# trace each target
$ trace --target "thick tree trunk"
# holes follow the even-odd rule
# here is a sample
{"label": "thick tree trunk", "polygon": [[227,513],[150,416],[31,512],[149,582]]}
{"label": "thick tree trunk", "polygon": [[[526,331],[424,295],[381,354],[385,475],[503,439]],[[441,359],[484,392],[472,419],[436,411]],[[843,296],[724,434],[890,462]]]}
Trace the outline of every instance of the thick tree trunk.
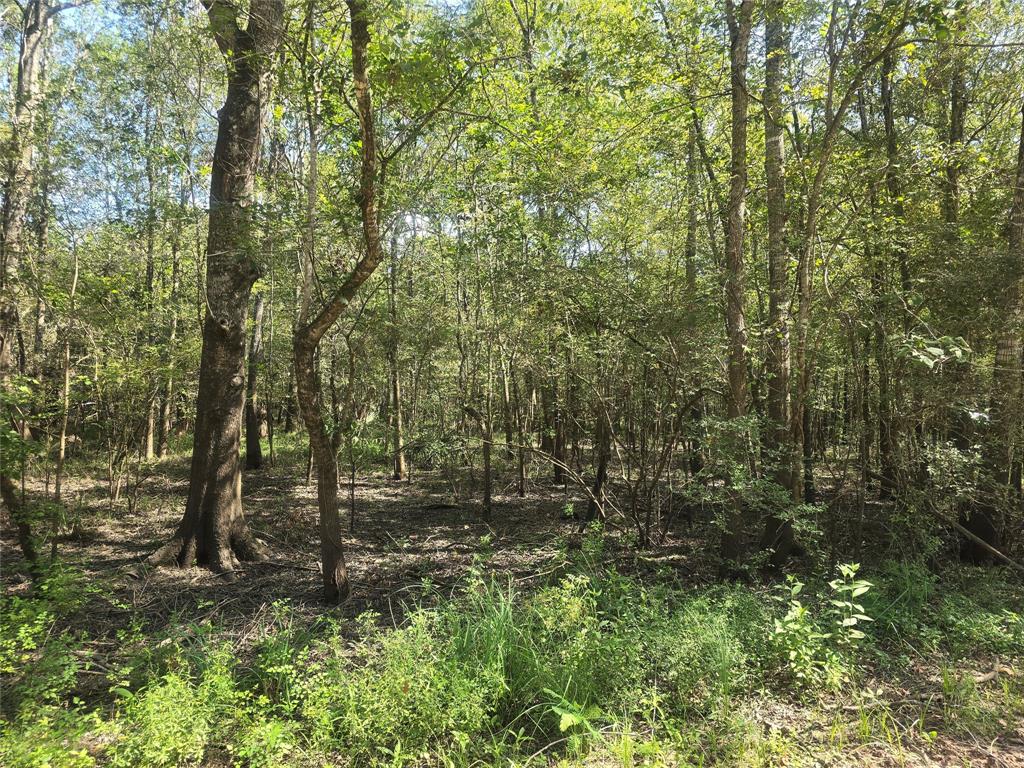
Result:
{"label": "thick tree trunk", "polygon": [[[966,526],[990,544],[997,544],[997,527],[993,518],[987,527],[981,519],[986,514],[995,519],[999,509],[1017,510],[1021,509],[1019,468],[1024,447],[1024,328],[1024,103],[1021,107],[1021,130],[1007,232],[1008,257],[1019,277],[1007,296],[1006,324],[995,342],[995,364],[992,374],[992,389],[989,407],[990,426],[988,438],[985,443],[985,463],[991,482],[985,503],[986,510],[976,512]],[[1013,521],[1016,526],[1021,526],[1018,511]],[[976,526],[973,518],[980,519]]]}
{"label": "thick tree trunk", "polygon": [[[765,124],[765,169],[767,189],[769,308],[767,335],[767,365],[768,459],[774,467],[774,481],[784,488],[792,490],[794,458],[790,420],[790,280],[786,201],[783,90],[785,77],[784,68],[789,56],[789,32],[783,11],[783,0],[766,0],[766,49],[765,82],[763,97]],[[785,562],[793,545],[792,523],[775,515],[769,515],[761,541],[762,549],[771,549],[770,564],[777,569]]]}
{"label": "thick tree trunk", "polygon": [[1013,180],[1014,185],[1007,227],[1008,241],[1008,265],[1020,275],[1009,291],[1005,325],[997,340],[990,407],[991,435],[987,445],[987,463],[995,485],[994,492],[997,498],[1020,492],[1013,487],[1017,476],[1013,467],[1020,464],[1024,447],[1021,431],[1024,420],[1024,404],[1022,400],[1022,369],[1024,365],[1024,105],[1021,106],[1022,121],[1017,163]]}
{"label": "thick tree trunk", "polygon": [[245,382],[245,331],[250,290],[258,274],[249,209],[258,162],[264,102],[271,56],[281,37],[283,14],[282,0],[251,0],[246,29],[238,28],[237,9],[219,0],[208,0],[206,5],[217,44],[228,61],[228,87],[225,102],[219,114],[219,127],[212,168],[206,275],[206,304],[189,493],[184,516],[171,540],[150,557],[150,563],[190,566],[195,560],[219,572],[235,571],[237,560],[258,559],[263,551],[247,527],[242,510],[239,450]]}
{"label": "thick tree trunk", "polygon": [[252,315],[252,333],[249,347],[245,411],[246,453],[245,467],[250,470],[262,468],[263,458],[261,443],[262,431],[262,421],[257,400],[257,384],[259,363],[263,353],[262,333],[263,329],[264,299],[261,293],[256,295]]}
{"label": "thick tree trunk", "polygon": [[16,280],[25,244],[23,239],[29,200],[32,192],[34,173],[34,134],[38,111],[43,97],[42,82],[49,33],[52,21],[60,9],[51,7],[46,0],[30,0],[23,8],[21,34],[14,105],[9,137],[5,151],[5,167],[6,175],[0,234],[0,280],[5,291],[13,289],[11,278]]}
{"label": "thick tree trunk", "polygon": [[[21,325],[19,270],[24,255],[26,216],[34,178],[34,137],[37,115],[43,96],[43,76],[50,25],[61,7],[51,7],[46,0],[28,0],[21,8],[21,33],[13,109],[10,118],[10,133],[4,148],[4,176],[2,214],[0,221],[0,387],[6,388],[9,378],[16,373],[25,373],[25,347]],[[10,459],[0,456],[0,494],[17,529],[19,544],[26,559],[32,564],[37,560],[27,515],[12,478],[14,469]],[[13,423],[18,432],[25,433],[25,423]]]}
{"label": "thick tree trunk", "polygon": [[[754,0],[741,0],[737,9],[731,0],[725,0],[730,40],[731,112],[731,142],[730,182],[726,219],[726,273],[725,280],[726,322],[728,341],[728,415],[730,419],[741,419],[746,415],[748,394],[746,349],[747,339],[745,315],[745,281],[743,251],[746,207],[745,202],[747,178],[747,118],[748,98],[746,76]],[[737,497],[730,502],[721,547],[723,573],[729,573],[736,567],[743,553],[743,517],[740,502]]]}

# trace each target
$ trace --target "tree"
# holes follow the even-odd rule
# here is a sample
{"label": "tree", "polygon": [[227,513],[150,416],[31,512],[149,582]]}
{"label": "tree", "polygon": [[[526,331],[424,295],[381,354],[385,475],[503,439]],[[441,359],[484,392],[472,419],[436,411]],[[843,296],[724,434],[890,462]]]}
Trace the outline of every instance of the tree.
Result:
{"label": "tree", "polygon": [[213,35],[229,69],[227,93],[221,110],[211,178],[205,297],[206,302],[189,492],[184,515],[170,541],[149,557],[150,564],[175,564],[187,568],[195,561],[225,574],[235,570],[237,561],[261,558],[261,548],[245,522],[242,506],[239,449],[244,397],[246,324],[251,288],[259,273],[252,229],[252,204],[272,55],[279,42],[283,27],[284,6],[282,0],[251,0],[245,29],[239,26],[239,9],[223,0],[204,0]]}
{"label": "tree", "polygon": [[[765,8],[766,22],[766,50],[764,91],[766,204],[769,307],[767,322],[767,410],[770,459],[775,466],[774,480],[779,485],[793,492],[793,450],[790,421],[790,302],[791,290],[785,173],[785,141],[783,96],[785,81],[785,70],[789,56],[789,33],[783,0],[767,0]],[[768,519],[762,540],[762,548],[772,548],[771,564],[777,568],[785,561],[793,542],[792,523],[772,514]]]}
{"label": "tree", "polygon": [[[748,388],[747,375],[747,338],[745,308],[744,243],[747,173],[747,71],[749,44],[753,15],[753,0],[741,0],[737,9],[731,0],[725,0],[730,42],[730,91],[731,113],[730,144],[730,177],[726,217],[725,280],[725,311],[728,342],[727,376],[728,380],[727,414],[732,421],[742,419],[747,413]],[[743,519],[739,500],[734,498],[729,512],[722,543],[722,560],[726,568],[734,566],[743,552]]]}
{"label": "tree", "polygon": [[[48,40],[53,22],[58,13],[71,5],[52,5],[46,0],[30,0],[21,6],[21,34],[10,133],[4,152],[4,172],[2,219],[0,223],[0,386],[6,391],[12,374],[25,372],[25,347],[21,328],[19,272],[26,247],[26,217],[35,177],[35,129],[43,93],[43,72],[48,52]],[[10,457],[19,452],[9,445],[5,449],[7,459],[0,458],[0,495],[17,528],[19,545],[27,560],[34,563],[36,555],[29,523],[22,502],[11,477]],[[0,428],[20,440],[25,432],[24,422],[10,424],[14,431],[9,433],[7,424]],[[8,416],[14,420],[13,408]]]}
{"label": "tree", "polygon": [[[346,0],[349,12],[353,85],[360,132],[360,173],[357,197],[362,227],[364,253],[352,271],[317,315],[308,318],[308,302],[303,302],[294,337],[294,362],[300,412],[307,428],[317,471],[317,491],[324,600],[331,604],[346,600],[350,589],[342,544],[338,499],[338,482],[337,441],[329,431],[323,415],[320,377],[315,364],[316,351],[323,336],[330,329],[383,259],[378,218],[377,185],[377,147],[372,98],[367,63],[370,34],[366,0]],[[307,274],[312,274],[312,265],[307,265]]]}
{"label": "tree", "polygon": [[257,402],[257,381],[260,362],[263,352],[264,296],[258,293],[254,300],[251,336],[249,346],[245,414],[246,452],[246,469],[258,469],[262,467],[263,461],[261,442],[261,424],[260,411]]}
{"label": "tree", "polygon": [[1021,402],[1022,372],[1024,365],[1024,265],[1024,103],[1020,111],[1022,120],[1016,165],[1011,178],[1011,202],[1007,220],[1007,265],[1018,276],[1011,283],[1008,291],[1004,324],[997,338],[992,386],[990,412],[992,431],[988,463],[995,482],[997,495],[1020,494],[1020,476],[1014,477],[1013,465],[1021,462],[1020,424],[1024,407]]}

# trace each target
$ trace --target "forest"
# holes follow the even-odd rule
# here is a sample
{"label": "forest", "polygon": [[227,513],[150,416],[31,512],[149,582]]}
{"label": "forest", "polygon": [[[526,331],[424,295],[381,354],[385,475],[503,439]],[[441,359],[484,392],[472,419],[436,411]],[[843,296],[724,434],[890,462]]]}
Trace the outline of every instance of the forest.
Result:
{"label": "forest", "polygon": [[1024,766],[1024,2],[1005,0],[0,0],[2,220],[0,242],[0,765],[16,768],[211,766],[222,768],[778,766]]}

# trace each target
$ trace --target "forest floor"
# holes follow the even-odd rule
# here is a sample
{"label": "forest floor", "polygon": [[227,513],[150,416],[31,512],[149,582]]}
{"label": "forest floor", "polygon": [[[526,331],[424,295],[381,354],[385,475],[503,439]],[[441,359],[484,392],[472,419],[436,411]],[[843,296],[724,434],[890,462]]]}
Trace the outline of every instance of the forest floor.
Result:
{"label": "forest floor", "polygon": [[[290,622],[314,628],[326,613],[320,595],[315,485],[306,484],[301,456],[284,454],[275,465],[244,475],[244,506],[249,523],[270,549],[270,561],[247,564],[231,583],[203,569],[140,568],[141,560],[169,537],[181,514],[187,490],[188,458],[179,456],[150,465],[128,501],[108,504],[106,480],[80,476],[70,483],[73,531],[56,542],[59,556],[83,574],[84,583],[101,586],[79,608],[58,619],[59,630],[89,639],[74,652],[87,659],[66,696],[79,706],[110,707],[112,678],[134,645],[178,643],[211,627],[242,656],[264,635],[263,628],[286,605]],[[896,638],[889,653],[899,664],[866,659],[855,683],[811,695],[765,685],[729,700],[726,710],[699,716],[728,723],[723,730],[742,730],[743,750],[719,750],[703,741],[688,757],[660,749],[644,756],[643,750],[601,747],[574,758],[554,747],[521,764],[610,765],[682,765],[697,764],[962,766],[1024,767],[1024,668],[1017,653],[1024,629],[997,625],[995,642],[982,637],[974,651],[955,655],[922,650],[914,637]],[[496,574],[525,592],[558,582],[565,571],[565,551],[579,546],[579,524],[566,515],[567,506],[583,509],[586,494],[548,483],[534,483],[525,499],[516,497],[512,488],[498,488],[489,524],[482,519],[479,501],[455,498],[452,485],[439,473],[414,472],[411,481],[393,482],[383,473],[361,474],[355,488],[356,522],[343,541],[354,591],[336,627],[355,643],[364,624],[347,620],[372,611],[381,625],[400,627],[413,607],[453,599],[473,570]],[[612,530],[603,556],[619,572],[644,584],[661,581],[689,590],[713,588],[714,565],[707,520],[691,526],[681,522],[660,547],[645,553],[626,546]],[[5,601],[29,595],[32,585],[22,575],[11,530],[3,529]],[[966,589],[983,575],[958,569],[951,578]],[[769,606],[777,586],[749,585]],[[203,764],[231,764],[229,758],[207,751]],[[1024,595],[1020,582],[1003,584],[999,593]],[[43,493],[44,480],[28,482],[29,494]],[[87,753],[103,751],[103,741]],[[347,487],[341,494],[347,511]]]}

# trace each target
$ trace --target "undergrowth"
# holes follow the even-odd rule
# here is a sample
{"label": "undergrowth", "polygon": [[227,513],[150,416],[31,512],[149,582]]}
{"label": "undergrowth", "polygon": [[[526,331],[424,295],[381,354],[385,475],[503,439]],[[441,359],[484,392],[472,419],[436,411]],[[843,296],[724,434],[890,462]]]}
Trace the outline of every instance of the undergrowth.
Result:
{"label": "undergrowth", "polygon": [[[329,615],[312,627],[298,620],[286,602],[272,605],[259,626],[239,640],[210,625],[191,628],[187,642],[180,635],[150,636],[138,625],[120,634],[122,656],[101,666],[82,650],[89,639],[62,629],[62,617],[81,609],[94,589],[70,569],[55,569],[29,596],[5,597],[0,632],[0,665],[4,686],[0,764],[7,766],[167,766],[204,764],[250,766],[449,766],[578,764],[592,756],[616,765],[772,764],[796,750],[794,739],[758,726],[744,702],[773,699],[813,709],[828,700],[866,702],[851,722],[833,725],[832,746],[899,733],[883,695],[869,684],[880,671],[905,669],[926,656],[942,671],[941,712],[922,715],[916,729],[927,740],[942,728],[988,732],[1009,718],[1024,716],[1024,690],[1009,676],[984,690],[958,669],[958,660],[986,653],[1007,661],[1024,658],[1024,632],[1019,593],[1004,582],[974,580],[958,571],[938,576],[917,565],[893,564],[868,575],[843,565],[829,583],[805,584],[793,578],[771,589],[726,584],[697,590],[666,582],[647,584],[600,564],[599,547],[585,547],[582,557],[557,569],[553,582],[527,591],[479,564],[453,598],[410,607],[402,624],[388,627],[372,613],[358,617],[357,641],[343,639],[340,615]],[[81,676],[103,674],[110,694],[87,705],[76,696]]]}

